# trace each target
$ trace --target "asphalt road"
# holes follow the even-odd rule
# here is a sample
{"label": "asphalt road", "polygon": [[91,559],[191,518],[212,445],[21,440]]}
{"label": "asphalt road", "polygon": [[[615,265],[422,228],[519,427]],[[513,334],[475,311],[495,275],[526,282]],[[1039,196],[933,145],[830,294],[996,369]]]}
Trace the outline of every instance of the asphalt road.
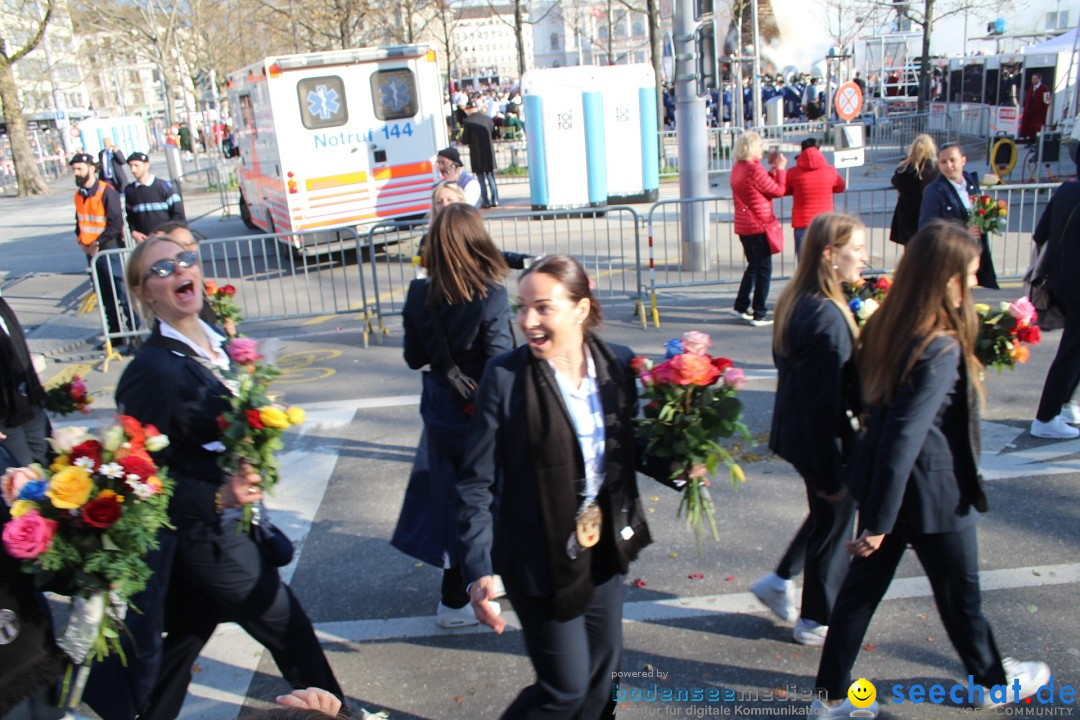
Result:
{"label": "asphalt road", "polygon": [[[418,413],[419,376],[401,362],[401,326],[393,315],[365,346],[363,318],[356,313],[327,313],[306,318],[249,323],[244,329],[258,338],[276,338],[287,402],[307,408],[310,420],[288,436],[283,484],[271,504],[280,523],[298,542],[298,557],[285,572],[314,622],[341,683],[355,706],[387,710],[392,718],[494,718],[533,676],[509,605],[510,629],[500,637],[483,630],[441,631],[434,623],[440,573],[389,547],[421,425]],[[760,446],[738,449],[749,481],[737,493],[720,480],[713,491],[721,540],[706,542],[700,557],[676,510],[679,496],[660,485],[641,479],[654,540],[627,576],[624,671],[653,674],[623,679],[619,718],[741,716],[778,717],[805,715],[820,651],[793,644],[789,627],[777,623],[747,590],[752,581],[771,569],[806,512],[802,483],[790,467]],[[1037,441],[1026,433],[1059,333],[1047,333],[1029,362],[1012,372],[988,374],[982,465],[988,477],[991,511],[979,526],[984,606],[1003,654],[1049,662],[1057,687],[1080,684],[1080,647],[1076,609],[1080,600],[1080,441]],[[86,286],[85,261],[72,244],[69,188],[63,186],[51,197],[26,200],[0,197],[0,275],[4,296],[14,305],[37,350],[49,356],[43,379],[83,373],[97,400],[89,422],[100,422],[111,413],[111,394],[127,360],[103,364],[91,349],[96,320],[75,313]],[[885,697],[880,718],[933,718],[996,714],[951,703],[889,703],[893,685],[964,683],[967,676],[950,646],[917,561],[909,556],[875,618],[856,668]],[[735,289],[724,285],[669,290],[660,294],[661,328],[642,329],[630,299],[607,302],[603,337],[658,357],[666,340],[692,329],[711,333],[718,351],[748,371],[744,420],[759,439],[768,431],[775,383],[768,330],[751,328],[727,316]],[[268,655],[235,626],[224,626],[199,660],[184,718],[233,718],[263,707],[287,688]],[[653,687],[703,691],[717,699],[649,701]],[[244,233],[237,221],[206,218],[198,226],[211,237]],[[1058,702],[1009,710],[1068,715],[1073,706]],[[978,299],[994,302],[1019,296],[1018,286],[978,294]]]}

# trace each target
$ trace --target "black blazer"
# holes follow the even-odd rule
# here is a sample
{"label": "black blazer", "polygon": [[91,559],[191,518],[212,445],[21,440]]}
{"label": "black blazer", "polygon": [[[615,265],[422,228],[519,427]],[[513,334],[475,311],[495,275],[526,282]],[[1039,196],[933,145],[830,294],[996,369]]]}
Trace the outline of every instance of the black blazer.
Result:
{"label": "black blazer", "polygon": [[832,494],[843,486],[840,470],[854,436],[845,401],[853,371],[850,365],[853,348],[853,333],[842,309],[822,295],[815,292],[798,298],[786,326],[788,356],[773,355],[778,372],[778,385],[775,398],[769,447],[792,465],[813,488]]}
{"label": "black blazer", "polygon": [[[1055,300],[1067,305],[1080,304],[1080,283],[1076,282],[1080,274],[1080,210],[1075,211],[1080,205],[1080,181],[1073,180],[1064,183],[1056,190],[1040,218],[1032,238],[1041,248],[1049,239],[1058,244],[1052,267],[1047,268],[1050,292]],[[1069,223],[1070,213],[1073,217]]]}
{"label": "black blazer", "polygon": [[[457,484],[462,504],[459,511],[460,561],[467,583],[496,572],[531,596],[542,597],[553,593],[552,574],[538,492],[533,473],[526,470],[537,462],[531,453],[524,402],[524,367],[534,359],[526,345],[490,361],[478,391],[466,444],[464,465]],[[624,495],[612,492],[604,527],[615,527],[620,566],[612,570],[626,573],[626,563],[651,541],[638,496],[636,482],[616,483],[624,489]],[[636,380],[628,365],[633,355],[628,347],[608,345],[616,359],[607,369],[612,382],[626,383],[625,406],[612,408],[607,401],[612,396],[601,388],[608,437],[618,433],[625,423],[632,423],[637,411]],[[646,463],[638,443],[636,457],[626,463],[674,488],[669,476],[670,466],[667,461]]]}
{"label": "black blazer", "polygon": [[936,166],[927,162],[922,169],[922,178],[917,175],[915,167],[908,167],[901,171],[898,167],[891,179],[891,183],[897,191],[898,195],[890,230],[890,241],[905,245],[918,230],[923,193],[927,185],[937,177]]}
{"label": "black blazer", "polygon": [[173,523],[181,527],[198,519],[212,524],[218,517],[213,496],[225,480],[225,472],[218,464],[220,453],[205,449],[203,445],[218,441],[222,435],[216,418],[229,409],[228,391],[211,372],[190,356],[194,353],[180,342],[161,336],[160,326],[156,325],[150,337],[123,373],[116,391],[116,402],[119,410],[145,424],[152,423],[170,439],[169,447],[154,456],[160,466],[165,466],[175,483],[174,493],[168,509]]}
{"label": "black blazer", "polygon": [[[966,226],[969,218],[969,212],[952,183],[942,173],[935,180],[927,185],[924,191],[919,216],[918,226],[921,228],[936,218],[955,220]],[[978,183],[978,176],[974,173],[964,172],[963,175],[969,196],[981,194]]]}
{"label": "black blazer", "polygon": [[[976,463],[979,451],[979,407],[973,396],[959,344],[952,337],[940,336],[934,339],[896,390],[891,406],[872,406],[866,434],[857,442],[850,468],[849,486],[860,507],[860,525],[876,534],[893,532],[898,525],[918,533],[939,533],[959,531],[975,523],[978,516],[976,510],[986,510]],[[907,355],[915,351],[914,343]]]}

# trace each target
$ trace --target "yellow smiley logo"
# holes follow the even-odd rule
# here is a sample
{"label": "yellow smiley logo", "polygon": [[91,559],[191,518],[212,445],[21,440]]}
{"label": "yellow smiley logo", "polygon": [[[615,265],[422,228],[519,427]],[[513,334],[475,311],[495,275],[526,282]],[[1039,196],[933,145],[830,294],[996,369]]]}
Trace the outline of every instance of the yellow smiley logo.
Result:
{"label": "yellow smiley logo", "polygon": [[848,698],[852,705],[858,708],[867,708],[875,701],[876,695],[876,689],[874,685],[864,678],[860,678],[849,687],[848,694]]}

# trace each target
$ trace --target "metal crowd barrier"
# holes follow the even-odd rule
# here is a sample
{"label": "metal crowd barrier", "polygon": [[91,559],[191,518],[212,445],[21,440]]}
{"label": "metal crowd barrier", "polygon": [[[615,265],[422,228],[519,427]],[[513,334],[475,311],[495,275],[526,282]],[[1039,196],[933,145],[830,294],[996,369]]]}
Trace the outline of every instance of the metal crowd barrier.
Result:
{"label": "metal crowd barrier", "polygon": [[[528,163],[526,141],[522,138],[513,140],[494,140],[496,167],[495,178],[497,184],[528,182]],[[459,145],[457,148],[461,156],[466,170],[471,172],[469,149],[467,145]]]}
{"label": "metal crowd barrier", "polygon": [[222,210],[222,217],[228,217],[232,209],[237,204],[239,195],[235,175],[235,168],[219,165],[211,166],[184,174],[176,179],[176,184],[183,201],[185,214],[189,222]]}
{"label": "metal crowd barrier", "polygon": [[[733,162],[733,148],[736,138],[745,131],[740,127],[711,127],[707,129],[708,143],[708,173],[730,172]],[[660,177],[677,177],[679,169],[677,131],[671,130],[660,130],[659,134],[660,162]]]}

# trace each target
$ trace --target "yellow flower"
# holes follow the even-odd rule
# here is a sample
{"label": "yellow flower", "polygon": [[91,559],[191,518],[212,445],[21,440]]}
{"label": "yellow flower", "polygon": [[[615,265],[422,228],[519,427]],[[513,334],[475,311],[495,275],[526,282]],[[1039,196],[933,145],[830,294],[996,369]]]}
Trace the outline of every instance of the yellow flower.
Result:
{"label": "yellow flower", "polygon": [[977,313],[984,314],[988,314],[991,309],[989,305],[984,303],[978,303],[973,306]]}
{"label": "yellow flower", "polygon": [[19,499],[14,502],[10,509],[10,514],[12,518],[16,518],[26,514],[31,510],[38,509],[40,506],[35,502],[23,499]]}
{"label": "yellow flower", "polygon": [[53,475],[49,483],[45,495],[50,498],[54,506],[61,509],[72,509],[79,508],[87,502],[94,487],[90,474],[83,468],[76,466],[71,466],[65,468]]}
{"label": "yellow flower", "polygon": [[296,406],[292,406],[286,411],[286,415],[291,425],[297,425],[305,421],[306,417],[306,414],[304,410]]}
{"label": "yellow flower", "polygon": [[735,464],[731,466],[731,473],[733,477],[738,483],[742,484],[746,482],[746,478],[745,474],[740,465]]}
{"label": "yellow flower", "polygon": [[119,494],[112,490],[108,489],[102,489],[94,499],[99,500],[111,498],[115,498],[116,502],[120,503],[124,503],[124,496]]}
{"label": "yellow flower", "polygon": [[259,410],[260,419],[265,426],[275,428],[286,429],[290,427],[290,422],[285,412],[273,406],[265,406]]}
{"label": "yellow flower", "polygon": [[59,472],[70,465],[70,461],[68,455],[58,455],[50,466],[50,470],[55,473]]}

